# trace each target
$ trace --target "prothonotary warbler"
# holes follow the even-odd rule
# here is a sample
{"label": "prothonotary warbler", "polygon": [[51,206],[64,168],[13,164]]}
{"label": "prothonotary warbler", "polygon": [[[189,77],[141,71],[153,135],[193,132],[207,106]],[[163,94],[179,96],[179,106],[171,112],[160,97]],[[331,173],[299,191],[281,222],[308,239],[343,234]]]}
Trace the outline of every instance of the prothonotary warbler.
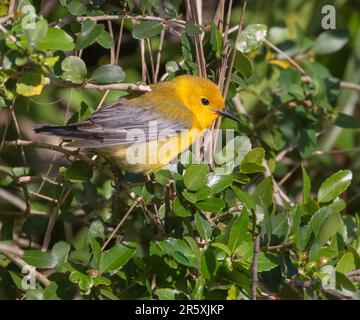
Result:
{"label": "prothonotary warbler", "polygon": [[192,144],[204,130],[210,127],[216,118],[222,115],[234,118],[234,116],[224,110],[224,101],[218,86],[209,80],[197,76],[181,75],[169,81],[157,83],[150,86],[151,91],[141,94],[131,94],[121,98],[112,104],[96,110],[91,116],[83,121],[74,124],[63,126],[39,126],[33,130],[37,133],[42,133],[59,136],[73,140],[66,145],[79,148],[96,149],[100,153],[125,166],[128,171],[148,174],[164,167]]}

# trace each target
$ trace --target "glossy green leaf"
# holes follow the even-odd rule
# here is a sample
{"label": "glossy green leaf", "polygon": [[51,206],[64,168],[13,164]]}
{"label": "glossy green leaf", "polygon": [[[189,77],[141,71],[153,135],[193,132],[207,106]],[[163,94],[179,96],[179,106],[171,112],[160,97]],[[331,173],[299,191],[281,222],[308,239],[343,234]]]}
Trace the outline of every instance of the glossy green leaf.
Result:
{"label": "glossy green leaf", "polygon": [[205,217],[198,213],[196,213],[195,216],[195,222],[196,228],[198,231],[202,239],[209,241],[210,239],[212,232],[212,228],[210,223]]}
{"label": "glossy green leaf", "polygon": [[196,203],[195,205],[198,209],[202,211],[218,213],[220,211],[224,208],[226,204],[225,204],[224,200],[216,198],[210,198]]}
{"label": "glossy green leaf", "polygon": [[352,179],[352,172],[349,170],[341,170],[336,173],[332,175],[323,182],[320,187],[318,193],[318,202],[328,202],[334,199],[346,190],[350,184]]}
{"label": "glossy green leaf", "polygon": [[195,191],[199,190],[201,186],[205,184],[206,175],[208,171],[208,166],[203,164],[198,164],[200,165],[193,165],[187,168],[184,175],[183,179],[185,187],[189,190],[191,191]]}
{"label": "glossy green leaf", "polygon": [[74,43],[73,38],[63,30],[58,28],[52,27],[48,27],[48,29],[46,35],[42,40],[37,46],[37,49],[42,50],[61,50],[68,51],[73,50],[75,46]]}
{"label": "glossy green leaf", "polygon": [[259,47],[261,45],[267,34],[267,26],[263,24],[251,24],[247,26],[245,30],[240,33],[236,40],[235,45],[236,49],[241,52],[244,53],[252,51]]}
{"label": "glossy green leaf", "polygon": [[338,262],[336,266],[336,271],[341,273],[345,274],[351,271],[354,271],[356,268],[354,256],[352,253],[348,252],[344,254]]}
{"label": "glossy green leaf", "polygon": [[96,41],[99,36],[100,36],[104,29],[104,25],[102,24],[96,24],[96,22],[89,20],[85,20],[82,24],[80,33],[79,34],[76,40],[75,45],[75,49],[78,50],[85,48],[89,46]]}
{"label": "glossy green leaf", "polygon": [[191,211],[186,208],[181,201],[179,197],[175,197],[173,205],[173,209],[176,215],[182,217],[189,217],[192,215]]}
{"label": "glossy green leaf", "polygon": [[136,39],[144,39],[156,36],[156,35],[160,34],[164,27],[162,23],[157,21],[143,21],[134,28],[132,32],[132,36]]}
{"label": "glossy green leaf", "polygon": [[230,224],[228,228],[230,228],[229,237],[227,244],[232,253],[233,252],[237,249],[237,247],[245,240],[249,221],[248,211],[244,209],[241,213],[240,216],[235,217],[232,223]]}
{"label": "glossy green leaf", "polygon": [[101,256],[100,263],[100,273],[110,272],[115,271],[119,269],[123,266],[133,257],[136,252],[136,248],[133,244],[129,243],[122,244],[117,244],[109,250],[103,252]]}
{"label": "glossy green leaf", "polygon": [[85,64],[83,60],[77,57],[74,56],[70,56],[65,58],[61,64],[61,67],[63,71],[62,78],[67,81],[78,84],[82,83],[84,81],[87,74],[87,69]]}
{"label": "glossy green leaf", "polygon": [[103,30],[101,34],[97,37],[96,41],[103,47],[107,49],[113,48],[114,46],[114,40],[106,30]]}
{"label": "glossy green leaf", "polygon": [[85,5],[80,1],[76,0],[72,0],[67,6],[68,11],[73,15],[77,16],[78,15],[82,15],[86,14],[87,10],[86,5]]}
{"label": "glossy green leaf", "polygon": [[241,52],[239,50],[236,54],[234,62],[234,66],[235,68],[245,79],[250,77],[254,72],[252,61],[244,54]]}
{"label": "glossy green leaf", "polygon": [[107,65],[103,65],[97,68],[93,73],[91,77],[91,82],[101,84],[113,83],[117,83],[122,82],[125,78],[125,74],[122,68],[119,66],[109,64]]}
{"label": "glossy green leaf", "polygon": [[30,265],[39,268],[53,268],[57,264],[57,260],[56,257],[49,253],[41,251],[42,250],[26,250],[21,258]]}

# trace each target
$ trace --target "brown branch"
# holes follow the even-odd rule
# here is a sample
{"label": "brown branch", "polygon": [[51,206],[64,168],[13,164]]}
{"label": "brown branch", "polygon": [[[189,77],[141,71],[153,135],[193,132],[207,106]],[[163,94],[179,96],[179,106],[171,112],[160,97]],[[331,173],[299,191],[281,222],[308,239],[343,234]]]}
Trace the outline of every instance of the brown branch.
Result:
{"label": "brown branch", "polygon": [[91,166],[95,167],[109,177],[114,178],[114,174],[109,170],[98,164],[94,161],[90,159],[86,156],[78,152],[78,150],[70,150],[58,145],[53,145],[45,143],[33,141],[19,140],[15,140],[11,141],[6,141],[3,146],[12,147],[17,147],[19,146],[30,147],[49,150],[59,152],[68,156],[72,156],[79,159],[83,160]]}
{"label": "brown branch", "polygon": [[58,79],[52,78],[53,79],[47,78],[45,80],[45,84],[53,84],[58,86],[75,88],[82,89],[94,89],[102,91],[109,90],[118,90],[133,91],[150,92],[151,90],[150,86],[145,85],[140,83],[139,84],[135,83],[119,83],[99,85],[90,83],[79,84],[75,84],[70,82]]}
{"label": "brown branch", "polygon": [[257,293],[258,273],[257,269],[258,263],[258,257],[260,249],[260,235],[257,235],[254,240],[254,247],[252,263],[251,268],[252,277],[251,284],[251,299],[253,300],[257,300]]}
{"label": "brown branch", "polygon": [[119,33],[117,44],[115,58],[115,62],[116,66],[118,64],[120,49],[122,40],[123,32],[124,23],[124,19],[121,20],[121,21]]}
{"label": "brown branch", "polygon": [[27,208],[26,202],[6,190],[2,188],[0,188],[0,197],[13,205],[19,209],[23,212],[26,212],[26,208]]}
{"label": "brown branch", "polygon": [[165,19],[160,17],[154,16],[143,16],[139,15],[135,16],[129,15],[100,15],[98,16],[80,16],[75,19],[79,22],[82,22],[86,20],[98,21],[102,21],[107,20],[107,21],[114,20],[130,19],[135,20],[143,20],[158,21],[163,23],[166,24],[173,22],[175,22],[184,26],[185,26],[186,22],[186,21],[179,19]]}
{"label": "brown branch", "polygon": [[154,81],[156,84],[158,76],[161,62],[161,57],[163,42],[164,41],[165,29],[161,31],[160,37],[159,48],[158,48],[156,64],[155,70]]}
{"label": "brown branch", "polygon": [[[1,253],[22,269],[23,267],[28,266],[30,265],[20,258],[24,253],[22,249],[13,246],[9,246],[1,244],[0,245],[0,253]],[[36,279],[44,286],[48,286],[52,283],[51,282],[48,278],[39,272],[35,269],[35,275]]]}

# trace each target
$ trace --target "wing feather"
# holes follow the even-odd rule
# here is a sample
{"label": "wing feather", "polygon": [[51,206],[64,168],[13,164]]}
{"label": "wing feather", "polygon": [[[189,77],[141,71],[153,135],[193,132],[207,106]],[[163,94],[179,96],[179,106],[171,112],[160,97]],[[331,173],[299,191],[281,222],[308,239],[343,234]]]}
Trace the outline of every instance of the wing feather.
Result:
{"label": "wing feather", "polygon": [[71,138],[77,139],[67,144],[68,146],[88,148],[94,148],[105,147],[120,144],[129,144],[135,142],[142,142],[160,139],[169,136],[174,136],[187,129],[192,125],[192,113],[182,104],[171,101],[162,100],[160,103],[166,105],[172,109],[170,114],[175,114],[179,115],[178,119],[174,119],[174,117],[166,116],[163,112],[159,112],[159,108],[154,108],[145,105],[150,104],[148,100],[144,106],[139,106],[126,99],[122,99],[116,103],[98,110],[87,119],[83,121],[70,126],[68,134],[62,135]]}

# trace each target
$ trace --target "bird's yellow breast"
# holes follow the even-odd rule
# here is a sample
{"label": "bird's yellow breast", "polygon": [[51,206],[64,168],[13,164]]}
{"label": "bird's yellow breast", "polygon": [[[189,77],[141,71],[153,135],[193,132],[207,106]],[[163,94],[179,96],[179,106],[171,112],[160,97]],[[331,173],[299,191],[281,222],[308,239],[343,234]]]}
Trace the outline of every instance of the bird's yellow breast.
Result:
{"label": "bird's yellow breast", "polygon": [[184,131],[177,136],[169,137],[159,140],[154,140],[146,142],[119,145],[102,148],[99,151],[132,172],[148,174],[163,168],[177,157],[181,153],[189,147],[199,136],[201,132],[199,129],[193,128]]}

